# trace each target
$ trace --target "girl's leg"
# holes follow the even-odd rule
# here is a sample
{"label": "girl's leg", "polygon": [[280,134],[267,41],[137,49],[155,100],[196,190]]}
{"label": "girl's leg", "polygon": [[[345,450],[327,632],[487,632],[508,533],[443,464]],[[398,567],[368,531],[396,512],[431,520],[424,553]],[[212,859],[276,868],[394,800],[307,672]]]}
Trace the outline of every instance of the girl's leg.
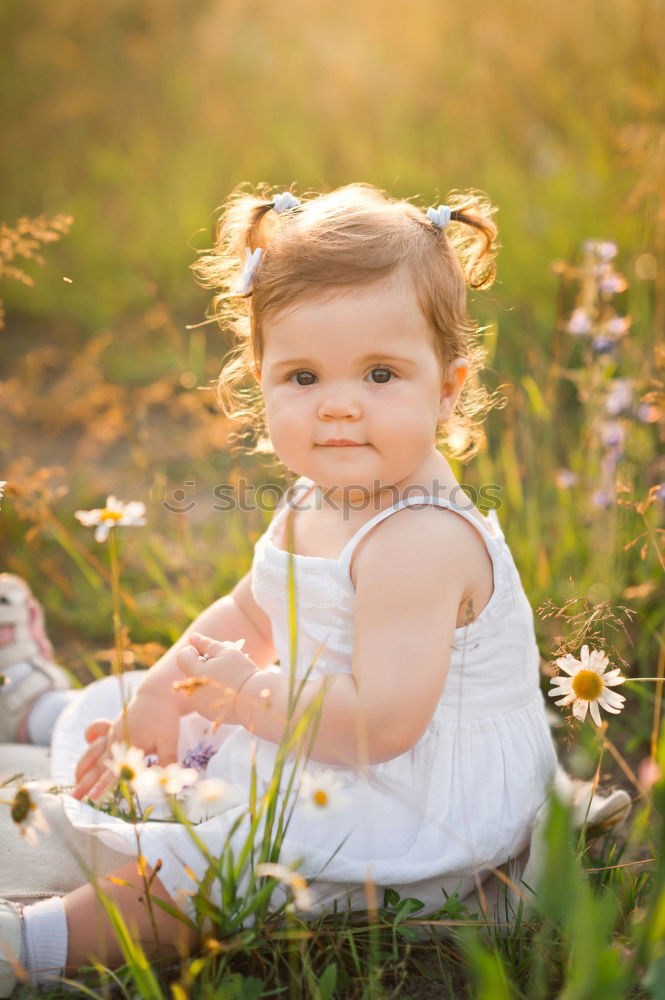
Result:
{"label": "girl's leg", "polygon": [[[63,897],[53,896],[25,907],[0,898],[0,998],[10,997],[23,968],[32,986],[52,982],[63,974],[75,975],[79,968],[99,961],[111,968],[124,964],[125,959],[104,907],[92,885],[85,885]],[[131,940],[139,945],[150,962],[159,959],[173,960],[190,953],[196,944],[197,935],[187,924],[161,909],[154,901],[155,897],[175,908],[174,902],[157,879],[152,879],[150,890],[152,914],[145,903],[146,895],[135,864],[128,864],[98,881],[99,890],[119,910]],[[152,874],[148,868],[145,876],[149,881]]]}
{"label": "girl's leg", "polygon": [[[196,945],[197,935],[189,925],[166,912],[153,902],[151,907],[152,915],[147,905],[143,882],[137,872],[137,863],[133,862],[100,879],[98,885],[102,893],[118,907],[134,941],[138,943],[151,961],[158,958],[177,959],[179,955],[190,953]],[[123,964],[125,960],[102,904],[93,886],[88,884],[63,897],[68,929],[67,974],[73,974],[79,967],[89,964],[92,958],[98,959],[111,968]],[[150,884],[150,897],[156,897],[177,909],[176,904],[156,876]],[[148,882],[152,873],[148,867],[146,875]]]}

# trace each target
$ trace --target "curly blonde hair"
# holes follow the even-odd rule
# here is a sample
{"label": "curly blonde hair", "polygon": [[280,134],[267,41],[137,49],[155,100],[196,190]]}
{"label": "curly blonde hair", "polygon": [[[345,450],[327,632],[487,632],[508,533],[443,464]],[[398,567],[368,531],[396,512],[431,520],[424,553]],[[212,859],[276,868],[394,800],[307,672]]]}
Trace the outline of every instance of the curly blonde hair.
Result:
{"label": "curly blonde hair", "polygon": [[[233,343],[216,384],[216,397],[225,415],[246,425],[243,432],[229,434],[229,440],[252,453],[265,450],[268,433],[261,391],[255,375],[261,368],[264,346],[264,320],[295,302],[331,289],[371,285],[402,267],[408,270],[421,309],[432,330],[432,345],[443,375],[454,358],[467,358],[469,373],[452,416],[438,431],[437,442],[455,458],[468,462],[486,441],[481,421],[498,401],[477,380],[488,353],[478,339],[479,329],[467,316],[467,289],[488,289],[494,280],[498,230],[491,217],[496,211],[482,191],[450,191],[445,203],[454,211],[444,231],[429,220],[424,211],[405,200],[394,199],[370,184],[352,183],[327,193],[307,192],[297,206],[282,212],[272,211],[277,190],[263,183],[248,192],[246,183],[238,186],[223,203],[213,249],[204,250],[191,267],[200,285],[216,290],[207,314],[232,334]],[[252,252],[261,246],[263,252],[249,292],[243,295],[234,290],[245,262],[247,248]],[[256,436],[254,448],[245,439],[253,430]]]}

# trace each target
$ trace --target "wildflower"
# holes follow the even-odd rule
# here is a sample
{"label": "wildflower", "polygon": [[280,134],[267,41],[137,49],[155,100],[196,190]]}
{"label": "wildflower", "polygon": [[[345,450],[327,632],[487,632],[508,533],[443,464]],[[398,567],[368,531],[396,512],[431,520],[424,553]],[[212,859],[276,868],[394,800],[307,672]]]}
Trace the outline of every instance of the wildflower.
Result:
{"label": "wildflower", "polygon": [[617,348],[618,344],[618,340],[602,335],[592,337],[591,344],[592,350],[599,355],[612,354]]}
{"label": "wildflower", "polygon": [[583,722],[588,709],[597,727],[601,725],[599,705],[610,713],[619,714],[625,701],[625,697],[609,688],[624,683],[626,679],[617,667],[605,674],[609,662],[605,653],[599,650],[589,651],[588,645],[583,645],[579,661],[570,654],[556,660],[557,665],[569,676],[559,676],[552,678],[550,683],[555,686],[547,693],[551,697],[564,696],[554,703],[558,706],[571,705],[574,717]]}
{"label": "wildflower", "polygon": [[265,862],[257,865],[254,872],[259,876],[272,877],[286,884],[292,892],[295,903],[300,909],[307,910],[312,908],[315,898],[313,892],[308,888],[306,880],[298,872],[288,868],[284,865],[276,863]]}
{"label": "wildflower", "polygon": [[577,475],[572,471],[566,468],[561,468],[556,471],[555,478],[555,482],[558,489],[567,489],[574,485],[577,481]]}
{"label": "wildflower", "polygon": [[588,239],[583,242],[583,251],[588,254],[593,254],[602,260],[608,261],[614,258],[618,252],[618,248],[615,242],[608,240]]}
{"label": "wildflower", "polygon": [[637,410],[637,418],[644,423],[655,423],[659,421],[663,411],[656,405],[648,403],[641,403]]}
{"label": "wildflower", "polygon": [[611,260],[618,254],[618,246],[612,241],[605,240],[607,241],[599,241],[596,246],[596,253],[602,260],[607,261]]}
{"label": "wildflower", "polygon": [[581,308],[575,308],[572,313],[566,328],[567,332],[576,335],[581,335],[588,334],[591,330],[592,325],[590,316],[586,310]]}
{"label": "wildflower", "polygon": [[118,780],[134,784],[148,770],[143,751],[139,748],[116,742],[111,745],[111,761],[110,766],[111,770]]}
{"label": "wildflower", "polygon": [[194,823],[198,823],[212,818],[239,804],[244,798],[235,786],[219,778],[205,778],[197,781],[190,789],[185,801],[185,811],[190,821]]}
{"label": "wildflower", "polygon": [[608,320],[604,325],[604,332],[613,337],[621,337],[627,332],[633,319],[629,316],[621,316],[615,315]]}
{"label": "wildflower", "polygon": [[212,744],[207,744],[201,741],[195,747],[188,750],[185,755],[182,762],[183,766],[187,768],[195,768],[200,771],[205,771],[208,763],[216,751]]}
{"label": "wildflower", "polygon": [[74,513],[76,517],[84,526],[96,526],[95,537],[96,542],[104,542],[108,536],[111,528],[115,526],[137,526],[146,524],[145,514],[145,506],[143,502],[135,501],[125,504],[113,495],[109,495],[106,502],[106,507],[102,509],[94,509],[89,511],[79,510]]}
{"label": "wildflower", "polygon": [[615,421],[606,421],[601,426],[601,436],[603,444],[608,448],[617,450],[621,450],[625,437],[625,429],[621,422]]}
{"label": "wildflower", "polygon": [[11,806],[10,814],[20,833],[31,846],[36,846],[38,839],[38,831],[46,834],[50,833],[50,828],[43,814],[40,804],[42,791],[46,787],[44,783],[36,782],[28,782],[17,790]]}
{"label": "wildflower", "polygon": [[194,768],[186,768],[177,763],[172,763],[163,767],[156,765],[147,768],[144,764],[135,780],[136,791],[141,797],[159,791],[167,795],[177,795],[186,787],[197,781],[199,774]]}
{"label": "wildflower", "polygon": [[591,498],[593,505],[601,509],[608,509],[612,502],[612,497],[608,490],[604,489],[596,489],[593,493]]}
{"label": "wildflower", "polygon": [[659,500],[665,500],[665,483],[661,483],[651,488],[651,492],[654,497]]}
{"label": "wildflower", "polygon": [[605,409],[608,414],[615,417],[629,406],[633,398],[632,381],[626,377],[611,379],[609,390],[605,398]]}
{"label": "wildflower", "polygon": [[342,791],[344,784],[330,769],[320,769],[315,773],[304,771],[299,791],[299,794],[303,802],[303,811],[310,816],[322,816],[348,807],[350,800]]}
{"label": "wildflower", "polygon": [[617,294],[625,291],[628,286],[624,276],[614,271],[610,264],[602,269],[598,284],[601,291],[609,295]]}

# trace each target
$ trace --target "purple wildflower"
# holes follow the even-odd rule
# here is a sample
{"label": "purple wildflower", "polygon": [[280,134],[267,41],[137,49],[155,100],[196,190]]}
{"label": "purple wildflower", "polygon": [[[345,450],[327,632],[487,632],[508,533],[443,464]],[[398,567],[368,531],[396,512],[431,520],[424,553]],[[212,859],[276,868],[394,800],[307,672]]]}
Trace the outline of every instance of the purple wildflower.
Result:
{"label": "purple wildflower", "polygon": [[601,291],[607,294],[617,294],[624,291],[627,287],[627,283],[624,276],[614,271],[611,265],[606,265],[599,276],[599,287]]}
{"label": "purple wildflower", "polygon": [[591,319],[587,311],[581,308],[575,308],[572,313],[566,328],[569,333],[576,335],[581,335],[588,334],[591,330]]}
{"label": "purple wildflower", "polygon": [[591,344],[592,349],[596,354],[600,355],[613,353],[616,349],[618,345],[618,340],[609,337],[601,335],[599,336],[593,337]]}
{"label": "purple wildflower", "polygon": [[606,240],[604,241],[599,241],[596,246],[595,251],[602,260],[608,261],[613,259],[618,254],[618,248],[616,243],[612,241]]}
{"label": "purple wildflower", "polygon": [[604,329],[609,336],[619,337],[623,336],[628,330],[631,324],[632,320],[630,316],[621,316],[615,315],[608,320],[604,325]]}
{"label": "purple wildflower", "polygon": [[648,423],[656,423],[660,418],[660,411],[657,406],[647,403],[641,403],[637,410],[637,417],[641,422]]}
{"label": "purple wildflower", "polygon": [[605,399],[605,408],[607,413],[612,416],[616,416],[629,406],[633,398],[632,381],[626,377],[611,379],[610,387]]}
{"label": "purple wildflower", "polygon": [[601,424],[601,435],[603,443],[606,447],[613,449],[620,449],[623,444],[625,437],[625,428],[619,421],[609,421]]}
{"label": "purple wildflower", "polygon": [[184,767],[195,768],[200,771],[205,771],[208,763],[215,753],[215,749],[211,744],[207,744],[201,740],[195,747],[188,750],[185,755],[182,762]]}
{"label": "purple wildflower", "polygon": [[607,509],[611,504],[612,498],[608,490],[604,489],[597,489],[592,495],[592,503],[597,507],[601,509]]}

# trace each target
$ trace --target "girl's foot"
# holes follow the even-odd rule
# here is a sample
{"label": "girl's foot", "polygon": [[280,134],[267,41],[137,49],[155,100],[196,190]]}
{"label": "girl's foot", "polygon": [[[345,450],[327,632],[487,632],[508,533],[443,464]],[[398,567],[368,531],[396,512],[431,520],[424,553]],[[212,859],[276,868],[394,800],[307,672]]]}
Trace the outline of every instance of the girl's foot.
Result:
{"label": "girl's foot", "polygon": [[25,581],[13,574],[0,572],[0,697],[0,743],[19,742],[48,743],[55,719],[69,699],[70,682],[65,671],[53,663],[53,649],[45,631],[43,610]]}
{"label": "girl's foot", "polygon": [[631,811],[632,803],[630,795],[623,789],[614,790],[603,796],[593,789],[593,781],[586,781],[574,778],[559,765],[555,773],[554,788],[560,799],[571,806],[574,826],[579,829],[586,823],[588,828],[608,829],[622,822]]}

